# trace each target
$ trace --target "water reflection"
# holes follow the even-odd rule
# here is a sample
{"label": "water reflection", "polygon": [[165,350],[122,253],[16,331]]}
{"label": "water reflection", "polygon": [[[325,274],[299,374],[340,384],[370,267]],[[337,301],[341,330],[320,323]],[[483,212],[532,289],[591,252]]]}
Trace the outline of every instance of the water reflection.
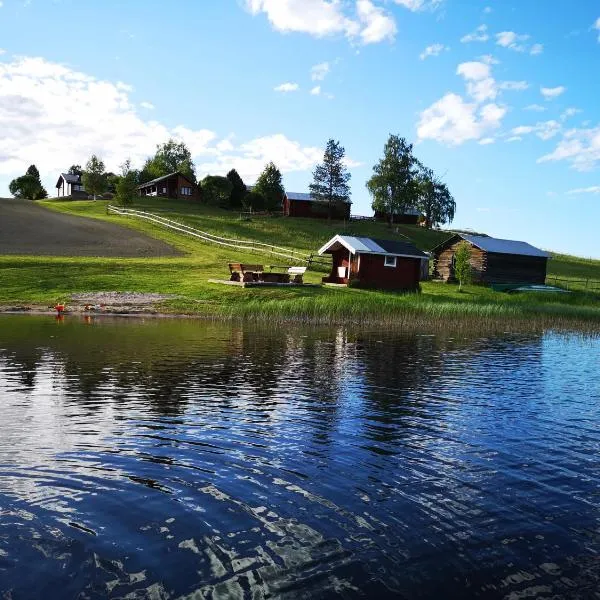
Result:
{"label": "water reflection", "polygon": [[379,331],[258,326],[179,321],[92,321],[0,317],[0,592],[12,598],[91,597],[303,598],[354,597],[460,598],[591,597],[597,586],[599,468],[596,459],[600,438],[597,428],[600,347],[596,338],[548,334],[488,338],[392,334]]}

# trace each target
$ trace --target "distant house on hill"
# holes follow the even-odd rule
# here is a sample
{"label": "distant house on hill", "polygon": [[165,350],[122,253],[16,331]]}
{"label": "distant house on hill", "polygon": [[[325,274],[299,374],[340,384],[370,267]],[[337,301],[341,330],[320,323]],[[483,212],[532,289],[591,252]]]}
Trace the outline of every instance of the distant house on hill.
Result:
{"label": "distant house on hill", "polygon": [[332,270],[329,276],[323,278],[323,282],[347,285],[352,281],[365,287],[399,290],[417,290],[424,264],[428,264],[428,256],[408,242],[375,239],[342,235],[336,235],[319,250],[319,255],[328,254],[332,255]]}
{"label": "distant house on hill", "polygon": [[155,179],[138,186],[138,191],[141,196],[147,196],[198,201],[201,197],[201,193],[198,185],[180,172],[175,172]]}
{"label": "distant house on hill", "polygon": [[[398,224],[406,224],[417,225],[422,215],[420,211],[416,209],[406,209],[405,211],[398,213],[394,211],[393,218],[393,223]],[[381,221],[390,222],[390,214],[385,212],[376,210],[374,212],[376,220]]]}
{"label": "distant house on hill", "polygon": [[88,195],[83,186],[81,180],[81,176],[77,174],[61,173],[56,184],[57,192],[57,196],[60,197],[76,199],[87,199]]}
{"label": "distant house on hill", "polygon": [[434,259],[434,277],[447,281],[455,280],[454,269],[455,253],[458,245],[462,242],[467,242],[471,247],[471,263],[474,282],[485,283],[503,283],[544,284],[546,279],[547,262],[551,255],[525,242],[501,239],[480,235],[457,233],[435,248],[432,252]]}
{"label": "distant house on hill", "polygon": [[[311,194],[303,193],[285,192],[283,199],[283,212],[284,216],[297,217],[324,218],[328,218],[329,207],[327,202],[314,199]],[[332,218],[338,220],[349,220],[351,209],[351,202],[340,202],[332,205]]]}

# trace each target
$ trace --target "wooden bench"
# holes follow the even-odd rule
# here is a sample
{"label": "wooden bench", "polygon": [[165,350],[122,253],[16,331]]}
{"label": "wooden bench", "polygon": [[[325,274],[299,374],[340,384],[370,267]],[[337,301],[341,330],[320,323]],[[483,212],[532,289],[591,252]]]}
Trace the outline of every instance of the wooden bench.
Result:
{"label": "wooden bench", "polygon": [[308,267],[291,267],[287,270],[290,277],[293,277],[292,283],[299,284],[303,284],[303,277]]}
{"label": "wooden bench", "polygon": [[260,280],[264,271],[264,266],[259,264],[228,263],[231,275],[230,280],[233,281],[242,281],[247,282]]}

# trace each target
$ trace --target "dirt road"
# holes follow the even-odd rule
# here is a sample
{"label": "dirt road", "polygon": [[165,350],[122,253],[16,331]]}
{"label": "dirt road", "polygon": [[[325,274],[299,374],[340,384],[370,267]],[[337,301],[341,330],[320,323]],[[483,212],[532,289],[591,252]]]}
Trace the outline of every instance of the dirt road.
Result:
{"label": "dirt road", "polygon": [[130,229],[95,219],[68,215],[52,211],[31,201],[10,199],[0,199],[0,255],[90,256],[105,257],[151,257],[176,256],[182,254],[170,245]]}

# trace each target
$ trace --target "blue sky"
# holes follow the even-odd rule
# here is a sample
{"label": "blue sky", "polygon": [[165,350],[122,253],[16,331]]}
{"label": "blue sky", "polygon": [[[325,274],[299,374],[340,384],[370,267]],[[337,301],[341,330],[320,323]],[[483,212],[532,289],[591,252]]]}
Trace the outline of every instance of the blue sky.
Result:
{"label": "blue sky", "polygon": [[346,149],[352,174],[353,213],[370,214],[370,199],[364,185],[389,133],[398,133],[414,143],[417,156],[444,178],[459,206],[453,225],[507,238],[522,239],[548,249],[600,258],[597,230],[600,211],[600,1],[518,0],[219,0],[183,1],[1,0],[0,17],[0,195],[6,195],[8,182],[35,162],[50,192],[59,172],[97,152],[113,171],[129,156],[139,166],[159,143],[176,136],[191,147],[199,174],[224,173],[234,166],[250,184],[267,160],[273,160],[282,170],[287,190],[305,191],[328,137],[339,139]]}

